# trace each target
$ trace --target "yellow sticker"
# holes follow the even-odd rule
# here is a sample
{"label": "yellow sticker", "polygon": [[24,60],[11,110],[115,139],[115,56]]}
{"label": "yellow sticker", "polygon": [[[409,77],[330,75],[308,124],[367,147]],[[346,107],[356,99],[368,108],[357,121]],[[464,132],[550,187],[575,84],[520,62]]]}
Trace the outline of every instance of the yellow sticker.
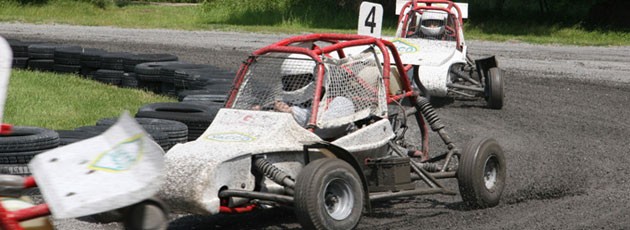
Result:
{"label": "yellow sticker", "polygon": [[139,162],[142,157],[143,153],[143,142],[141,138],[144,134],[138,134],[118,144],[113,148],[99,155],[88,167],[89,168],[94,170],[98,170],[112,172],[117,172],[129,170],[132,166]]}
{"label": "yellow sticker", "polygon": [[391,41],[396,47],[396,48],[400,55],[401,54],[415,53],[418,52],[419,48],[415,45],[406,41],[399,39],[395,39]]}

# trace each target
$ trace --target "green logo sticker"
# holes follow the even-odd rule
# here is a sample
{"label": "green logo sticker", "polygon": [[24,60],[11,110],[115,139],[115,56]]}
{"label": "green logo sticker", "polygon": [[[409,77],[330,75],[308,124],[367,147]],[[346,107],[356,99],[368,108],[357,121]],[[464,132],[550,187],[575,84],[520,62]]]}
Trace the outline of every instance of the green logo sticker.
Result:
{"label": "green logo sticker", "polygon": [[236,132],[227,132],[225,133],[216,133],[207,135],[206,138],[209,140],[223,142],[248,142],[253,141],[257,138],[248,135]]}
{"label": "green logo sticker", "polygon": [[87,167],[91,169],[113,172],[117,172],[129,170],[134,164],[140,160],[143,154],[143,143],[141,138],[144,134],[139,134],[117,144],[114,148],[99,155],[95,161]]}
{"label": "green logo sticker", "polygon": [[413,53],[418,52],[418,48],[413,44],[407,42],[403,40],[397,39],[392,40],[392,42],[396,47],[397,51],[401,54],[409,53]]}

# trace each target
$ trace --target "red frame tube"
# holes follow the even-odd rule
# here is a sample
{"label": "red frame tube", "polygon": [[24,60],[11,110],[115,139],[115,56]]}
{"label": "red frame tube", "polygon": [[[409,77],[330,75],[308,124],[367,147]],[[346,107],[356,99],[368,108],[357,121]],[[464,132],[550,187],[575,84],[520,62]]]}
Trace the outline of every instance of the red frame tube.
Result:
{"label": "red frame tube", "polygon": [[248,205],[240,207],[234,207],[220,206],[219,208],[219,212],[221,213],[232,214],[245,213],[253,211],[257,206],[255,204],[251,204],[249,205]]}
{"label": "red frame tube", "polygon": [[5,135],[10,134],[12,131],[12,127],[13,129],[12,125],[8,124],[1,123],[0,126],[0,134]]}
{"label": "red frame tube", "polygon": [[[14,211],[9,211],[0,203],[0,225],[1,229],[8,230],[20,230],[24,229],[19,225],[19,222],[36,218],[51,215],[50,210],[48,205],[44,203],[44,204],[35,205],[35,206]],[[23,184],[23,188],[31,188],[37,186],[34,177],[30,176],[25,178]]]}

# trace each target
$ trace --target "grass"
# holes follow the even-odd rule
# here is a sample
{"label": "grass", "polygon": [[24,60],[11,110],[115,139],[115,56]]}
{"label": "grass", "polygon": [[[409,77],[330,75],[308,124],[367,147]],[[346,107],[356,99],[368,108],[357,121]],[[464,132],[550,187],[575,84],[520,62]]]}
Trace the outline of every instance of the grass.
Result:
{"label": "grass", "polygon": [[81,78],[75,75],[28,71],[24,70],[13,70],[9,85],[7,100],[5,105],[4,118],[5,123],[22,126],[34,126],[52,129],[71,129],[88,125],[94,125],[96,121],[102,118],[119,116],[124,110],[128,110],[134,116],[138,108],[147,103],[175,101],[174,99],[135,89],[120,88],[91,80]]}
{"label": "grass", "polygon": [[33,23],[40,24],[50,24],[54,23],[80,25],[93,26],[111,26],[131,28],[160,28],[190,30],[200,29],[204,26],[196,21],[196,16],[199,12],[198,7],[192,6],[187,6],[167,7],[159,5],[139,4],[133,4],[122,7],[118,7],[112,4],[108,5],[105,9],[96,6],[88,2],[65,0],[51,0],[50,3],[42,5],[22,5],[4,0],[0,0],[0,21],[12,21]]}
{"label": "grass", "polygon": [[[49,4],[37,5],[22,5],[5,0],[0,0],[0,21],[13,21],[44,24],[56,23],[95,26],[112,26],[128,28],[158,28],[188,30],[207,30],[240,31],[264,33],[279,33],[296,34],[322,32],[355,33],[357,20],[352,13],[339,14],[333,10],[315,9],[317,1],[293,0],[276,0],[270,5],[263,5],[264,1],[248,0],[239,1],[223,0],[214,0],[198,5],[177,6],[142,4],[132,4],[120,7],[110,3],[104,10],[86,1],[58,0],[49,0]],[[485,19],[481,22],[465,23],[466,39],[473,40],[511,41],[546,44],[550,43],[575,45],[620,46],[630,46],[630,32],[604,31],[594,31],[585,29],[575,25],[535,25],[504,23]],[[394,32],[395,17],[385,16],[383,34],[392,36]],[[296,11],[289,4],[299,4],[304,6]]]}

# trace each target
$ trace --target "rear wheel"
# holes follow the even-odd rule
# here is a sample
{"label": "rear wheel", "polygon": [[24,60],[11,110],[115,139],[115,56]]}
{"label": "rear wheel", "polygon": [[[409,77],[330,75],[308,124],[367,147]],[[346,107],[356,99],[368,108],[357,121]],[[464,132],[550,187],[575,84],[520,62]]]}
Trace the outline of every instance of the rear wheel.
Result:
{"label": "rear wheel", "polygon": [[504,92],[503,90],[504,86],[501,69],[497,68],[498,67],[494,67],[489,69],[488,74],[487,90],[488,94],[486,99],[489,107],[493,109],[501,109],[503,105],[504,96]]}
{"label": "rear wheel", "polygon": [[483,208],[496,206],[499,202],[502,193],[505,186],[506,170],[505,161],[503,151],[496,140],[488,138],[476,138],[467,143],[461,155],[457,175],[460,193],[464,202],[469,206],[475,208]]}
{"label": "rear wheel", "polygon": [[295,209],[296,215],[301,225],[306,229],[352,229],[356,227],[362,215],[364,199],[364,193],[359,176],[355,170],[347,163],[339,159],[327,158],[323,158],[315,161],[305,166],[298,176],[296,181],[295,202]]}

